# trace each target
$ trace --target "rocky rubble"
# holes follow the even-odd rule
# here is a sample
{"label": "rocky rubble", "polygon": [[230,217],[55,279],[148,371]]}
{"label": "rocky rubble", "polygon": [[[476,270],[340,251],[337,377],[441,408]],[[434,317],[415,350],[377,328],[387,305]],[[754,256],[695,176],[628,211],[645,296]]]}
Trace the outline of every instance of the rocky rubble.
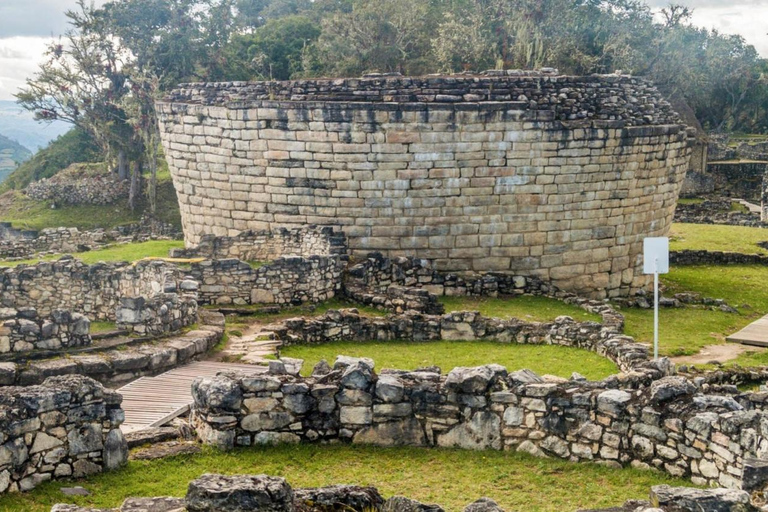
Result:
{"label": "rocky rubble", "polygon": [[[340,512],[445,512],[439,505],[426,504],[401,496],[394,496],[388,499],[383,498],[375,488],[344,485],[313,489],[293,489],[284,479],[265,475],[243,475],[227,476],[212,474],[206,474],[189,484],[186,498],[128,498],[120,508],[96,510],[61,504],[55,505],[50,512]],[[621,508],[606,509],[602,512],[758,512],[750,503],[748,493],[726,489],[693,489],[680,487],[656,486],[651,489],[650,501],[631,501]],[[464,507],[464,512],[506,512],[491,498],[482,498]],[[578,512],[601,512],[597,510],[589,511]]]}

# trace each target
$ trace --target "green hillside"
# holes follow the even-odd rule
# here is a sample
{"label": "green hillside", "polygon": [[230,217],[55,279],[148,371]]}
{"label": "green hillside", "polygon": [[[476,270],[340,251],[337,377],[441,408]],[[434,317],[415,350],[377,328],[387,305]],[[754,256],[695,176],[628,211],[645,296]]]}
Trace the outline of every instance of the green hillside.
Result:
{"label": "green hillside", "polygon": [[4,181],[10,173],[14,171],[18,165],[32,157],[31,151],[15,141],[0,134],[0,182]]}

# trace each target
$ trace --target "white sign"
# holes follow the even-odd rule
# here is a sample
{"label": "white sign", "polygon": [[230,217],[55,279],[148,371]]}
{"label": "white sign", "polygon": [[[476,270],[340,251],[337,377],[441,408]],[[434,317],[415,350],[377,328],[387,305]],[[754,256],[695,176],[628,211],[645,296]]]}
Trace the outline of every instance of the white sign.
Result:
{"label": "white sign", "polygon": [[665,237],[658,237],[654,238],[644,238],[644,261],[643,274],[665,274],[669,272],[669,238]]}

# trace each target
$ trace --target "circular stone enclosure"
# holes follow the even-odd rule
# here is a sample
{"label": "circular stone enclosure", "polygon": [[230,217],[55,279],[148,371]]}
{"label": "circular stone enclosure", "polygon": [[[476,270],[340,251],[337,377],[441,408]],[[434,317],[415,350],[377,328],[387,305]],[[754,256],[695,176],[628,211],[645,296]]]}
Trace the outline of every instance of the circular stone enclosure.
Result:
{"label": "circular stone enclosure", "polygon": [[667,234],[690,156],[686,126],[652,85],[644,80],[623,76],[504,76],[347,79],[183,85],[158,104],[162,138],[179,200],[187,245],[195,246],[204,234],[233,236],[244,230],[334,224],[346,233],[353,257],[378,250],[388,256],[414,256],[431,260],[439,270],[454,272],[498,272],[539,277],[561,288],[595,298],[626,295],[650,284],[641,271],[642,238]]}

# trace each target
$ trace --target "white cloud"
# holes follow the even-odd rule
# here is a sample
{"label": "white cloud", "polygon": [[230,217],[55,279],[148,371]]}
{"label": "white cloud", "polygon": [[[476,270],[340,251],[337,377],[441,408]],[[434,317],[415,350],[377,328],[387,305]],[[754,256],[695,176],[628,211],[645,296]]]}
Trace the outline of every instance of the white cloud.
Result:
{"label": "white cloud", "polygon": [[[693,8],[692,24],[709,29],[715,29],[724,34],[737,34],[742,36],[748,44],[752,44],[763,57],[768,57],[768,4],[768,0],[678,0],[674,2]],[[663,0],[646,0],[656,10],[668,5],[671,1]]]}
{"label": "white cloud", "polygon": [[42,37],[20,37],[0,38],[0,100],[10,100],[19,87],[24,85],[26,78],[30,77],[35,73],[44,57],[47,45],[53,39]]}

